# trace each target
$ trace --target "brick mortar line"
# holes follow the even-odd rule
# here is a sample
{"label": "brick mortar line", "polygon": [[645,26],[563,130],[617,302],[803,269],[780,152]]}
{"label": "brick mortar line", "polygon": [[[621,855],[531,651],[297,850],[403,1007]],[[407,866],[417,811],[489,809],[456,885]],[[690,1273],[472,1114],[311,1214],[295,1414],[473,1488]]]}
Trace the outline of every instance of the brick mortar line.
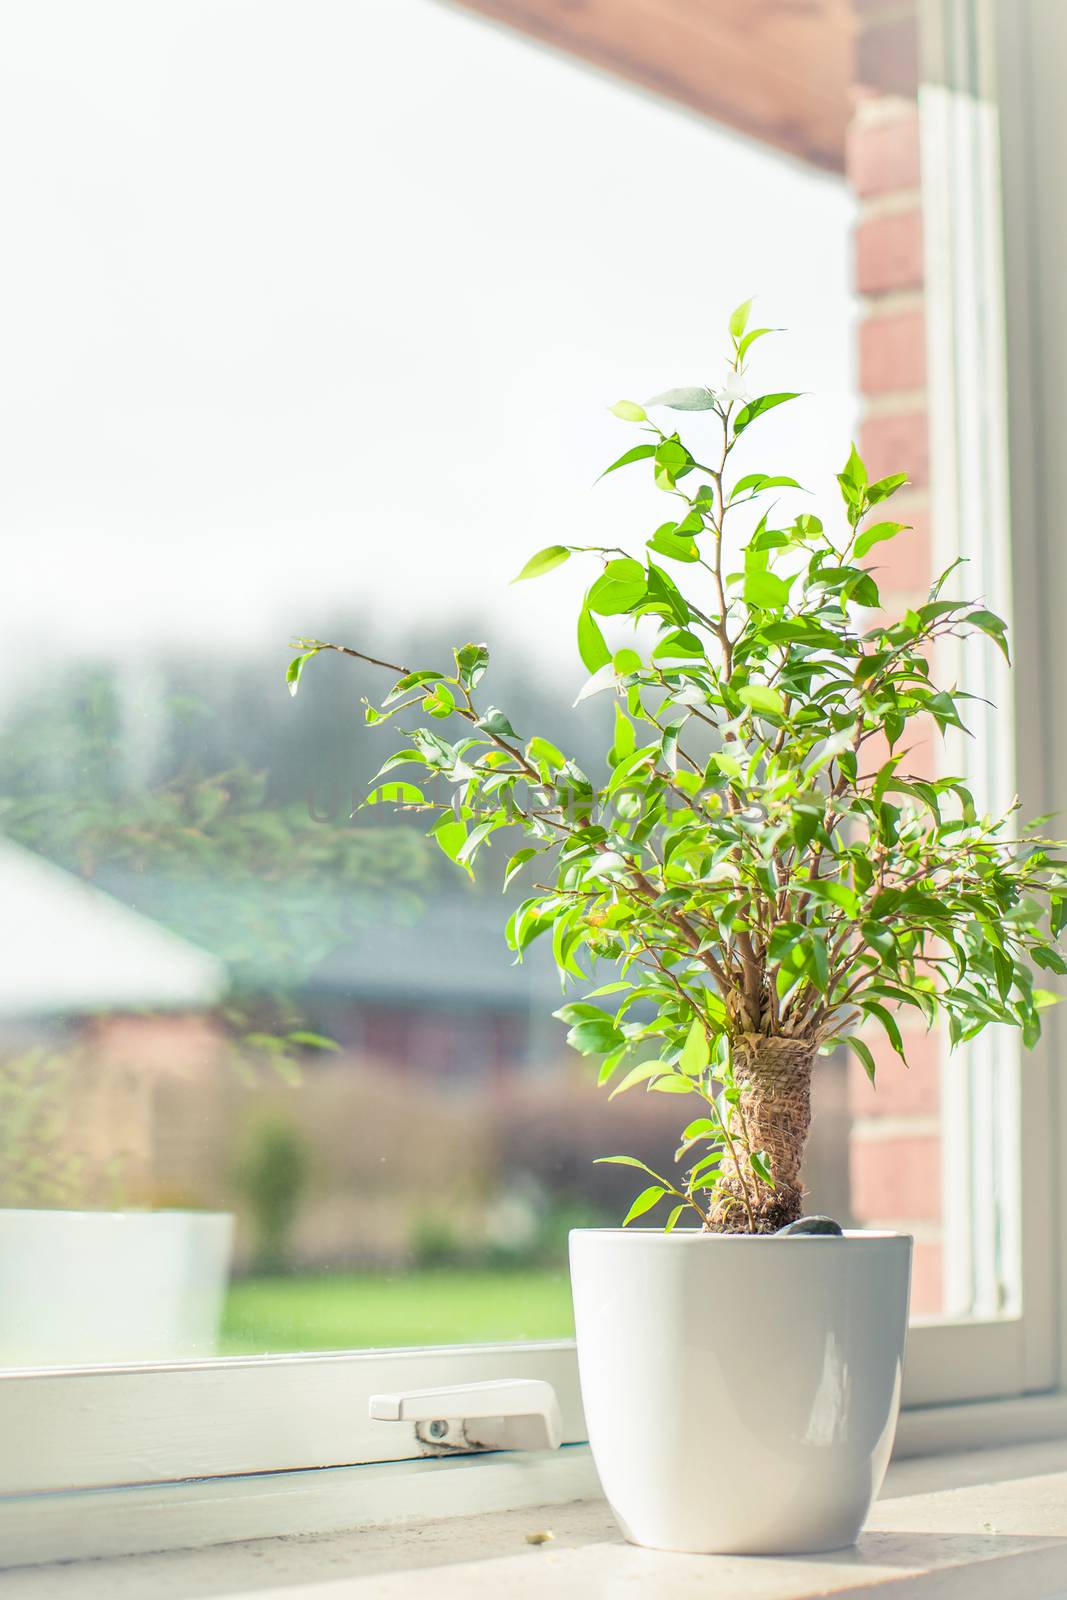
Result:
{"label": "brick mortar line", "polygon": [[912,212],[922,215],[922,190],[918,187],[913,187],[862,197],[857,200],[857,213],[858,225],[887,216],[905,215]]}
{"label": "brick mortar line", "polygon": [[861,132],[917,119],[918,114],[917,101],[915,97],[897,93],[875,93],[856,97],[851,120],[850,134],[855,131]]}
{"label": "brick mortar line", "polygon": [[[883,611],[896,613],[908,609],[917,610],[928,601],[928,588],[900,589],[896,590],[879,585]],[[924,1037],[922,1034],[911,1034],[912,1038]],[[901,1063],[902,1070],[911,1070],[903,1068]]]}
{"label": "brick mortar line", "polygon": [[861,34],[876,32],[885,27],[904,21],[913,21],[916,15],[916,0],[883,0],[875,6],[865,5],[857,21],[857,30]]}
{"label": "brick mortar line", "polygon": [[902,514],[909,512],[929,510],[930,499],[929,488],[924,485],[915,486],[907,485],[902,487],[892,498],[892,507],[894,511]]}
{"label": "brick mortar line", "polygon": [[925,292],[921,289],[887,291],[881,295],[863,295],[860,300],[860,327],[899,316],[925,312]]}
{"label": "brick mortar line", "polygon": [[917,1244],[943,1244],[944,1231],[941,1223],[923,1219],[881,1218],[864,1218],[857,1225],[866,1230],[910,1234]]}
{"label": "brick mortar line", "polygon": [[[924,1027],[918,1018],[909,1018],[907,1014],[898,1015],[898,1023],[902,1037],[906,1039],[918,1039],[928,1037],[930,1030]],[[856,1030],[862,1039],[874,1039],[885,1044],[886,1049],[892,1049],[882,1029],[873,1022],[864,1027]],[[911,593],[917,593],[925,591],[903,589],[897,592],[904,598]],[[887,593],[894,592],[887,589]]]}
{"label": "brick mortar line", "polygon": [[863,420],[874,420],[889,416],[928,414],[928,390],[923,388],[890,390],[880,393],[867,393],[862,396],[862,410]]}
{"label": "brick mortar line", "polygon": [[926,1113],[904,1114],[892,1114],[855,1117],[850,1128],[850,1137],[860,1144],[873,1144],[902,1139],[916,1139],[931,1140],[939,1138],[941,1127],[939,1115]]}

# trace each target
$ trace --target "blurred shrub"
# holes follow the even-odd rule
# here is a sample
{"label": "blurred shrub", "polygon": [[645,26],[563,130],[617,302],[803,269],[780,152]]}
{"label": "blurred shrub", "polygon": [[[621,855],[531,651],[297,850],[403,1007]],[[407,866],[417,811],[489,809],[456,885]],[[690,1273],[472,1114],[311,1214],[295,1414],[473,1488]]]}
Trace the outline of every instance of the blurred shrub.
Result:
{"label": "blurred shrub", "polygon": [[456,1228],[448,1219],[430,1214],[419,1214],[413,1221],[410,1238],[410,1248],[415,1266],[422,1268],[452,1268],[470,1264],[472,1254],[469,1241],[462,1239]]}
{"label": "blurred shrub", "polygon": [[262,1273],[280,1273],[288,1270],[290,1237],[307,1187],[310,1165],[310,1156],[305,1138],[292,1120],[274,1112],[252,1124],[245,1136],[243,1152],[236,1172],[237,1184],[249,1207],[254,1234],[253,1255],[254,1269]]}

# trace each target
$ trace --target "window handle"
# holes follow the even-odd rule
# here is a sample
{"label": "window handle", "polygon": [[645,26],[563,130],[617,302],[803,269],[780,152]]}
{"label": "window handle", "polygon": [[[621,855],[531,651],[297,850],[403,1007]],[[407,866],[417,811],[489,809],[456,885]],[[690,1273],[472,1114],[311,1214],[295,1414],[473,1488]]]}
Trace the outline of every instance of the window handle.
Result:
{"label": "window handle", "polygon": [[382,1422],[414,1422],[416,1439],[436,1453],[484,1450],[539,1450],[559,1448],[562,1438],[562,1422],[558,1398],[552,1385],[544,1380],[514,1379],[370,1396],[369,1417]]}

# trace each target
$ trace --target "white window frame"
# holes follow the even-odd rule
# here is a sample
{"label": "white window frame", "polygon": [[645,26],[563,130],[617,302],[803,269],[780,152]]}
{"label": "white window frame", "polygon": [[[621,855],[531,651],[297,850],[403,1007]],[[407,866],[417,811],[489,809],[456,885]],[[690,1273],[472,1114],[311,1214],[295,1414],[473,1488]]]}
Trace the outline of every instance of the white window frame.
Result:
{"label": "white window frame", "polygon": [[[317,1531],[391,1518],[569,1499],[592,1489],[573,1340],[555,1342],[230,1359],[174,1365],[0,1373],[0,1563],[108,1554],[296,1531]],[[995,493],[994,524],[1013,530],[1011,552],[1017,614],[1044,624],[1015,628],[1017,748],[1026,815],[1050,809],[1049,795],[1067,793],[1067,740],[1056,729],[1049,687],[1058,664],[1067,683],[1067,639],[1042,594],[1067,594],[1067,555],[1050,571],[1050,508],[1067,504],[1067,408],[1067,308],[1059,291],[1059,246],[1033,197],[1067,189],[1067,114],[1053,76],[1067,44],[1067,21],[1056,0],[927,0],[924,184],[930,227],[928,301],[935,464],[1008,437],[1012,474]],[[1017,1313],[988,1319],[912,1325],[898,1447],[912,1452],[1067,1432],[1064,1239],[1067,1235],[1067,1184],[1057,1184],[1060,1151],[1067,1147],[1067,1111],[1053,1072],[1064,1030],[1054,1013],[1043,1044],[1024,1064],[1017,1137],[1019,1210],[1012,1233],[1023,1304]],[[565,1446],[557,1457],[490,1456],[426,1461],[409,1427],[370,1422],[367,1401],[371,1393],[520,1376],[550,1380],[560,1396]],[[967,44],[978,36],[983,61],[997,62],[997,84],[975,84]],[[961,196],[984,207],[982,229],[953,230]],[[972,509],[950,494],[936,512],[943,529],[959,515],[961,541]],[[981,273],[985,300],[965,309],[959,275]],[[1005,309],[999,285],[1002,250],[1009,282],[1031,282],[1033,297],[1014,292]],[[976,413],[974,373],[993,378]],[[946,1143],[956,1173],[971,1158]],[[948,1109],[965,1126],[970,1109],[956,1100]],[[959,1222],[949,1215],[949,1235],[961,1249]],[[1006,388],[1008,407],[984,404]]]}

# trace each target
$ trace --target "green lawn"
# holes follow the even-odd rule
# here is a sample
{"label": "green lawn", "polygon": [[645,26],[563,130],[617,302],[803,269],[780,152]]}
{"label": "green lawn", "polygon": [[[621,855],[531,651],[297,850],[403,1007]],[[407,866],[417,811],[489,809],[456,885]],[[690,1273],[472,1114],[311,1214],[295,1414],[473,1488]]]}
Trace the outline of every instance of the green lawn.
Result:
{"label": "green lawn", "polygon": [[574,1332],[567,1273],[547,1270],[421,1270],[393,1275],[365,1272],[238,1280],[231,1286],[225,1308],[221,1344],[223,1354],[242,1354],[568,1337]]}

